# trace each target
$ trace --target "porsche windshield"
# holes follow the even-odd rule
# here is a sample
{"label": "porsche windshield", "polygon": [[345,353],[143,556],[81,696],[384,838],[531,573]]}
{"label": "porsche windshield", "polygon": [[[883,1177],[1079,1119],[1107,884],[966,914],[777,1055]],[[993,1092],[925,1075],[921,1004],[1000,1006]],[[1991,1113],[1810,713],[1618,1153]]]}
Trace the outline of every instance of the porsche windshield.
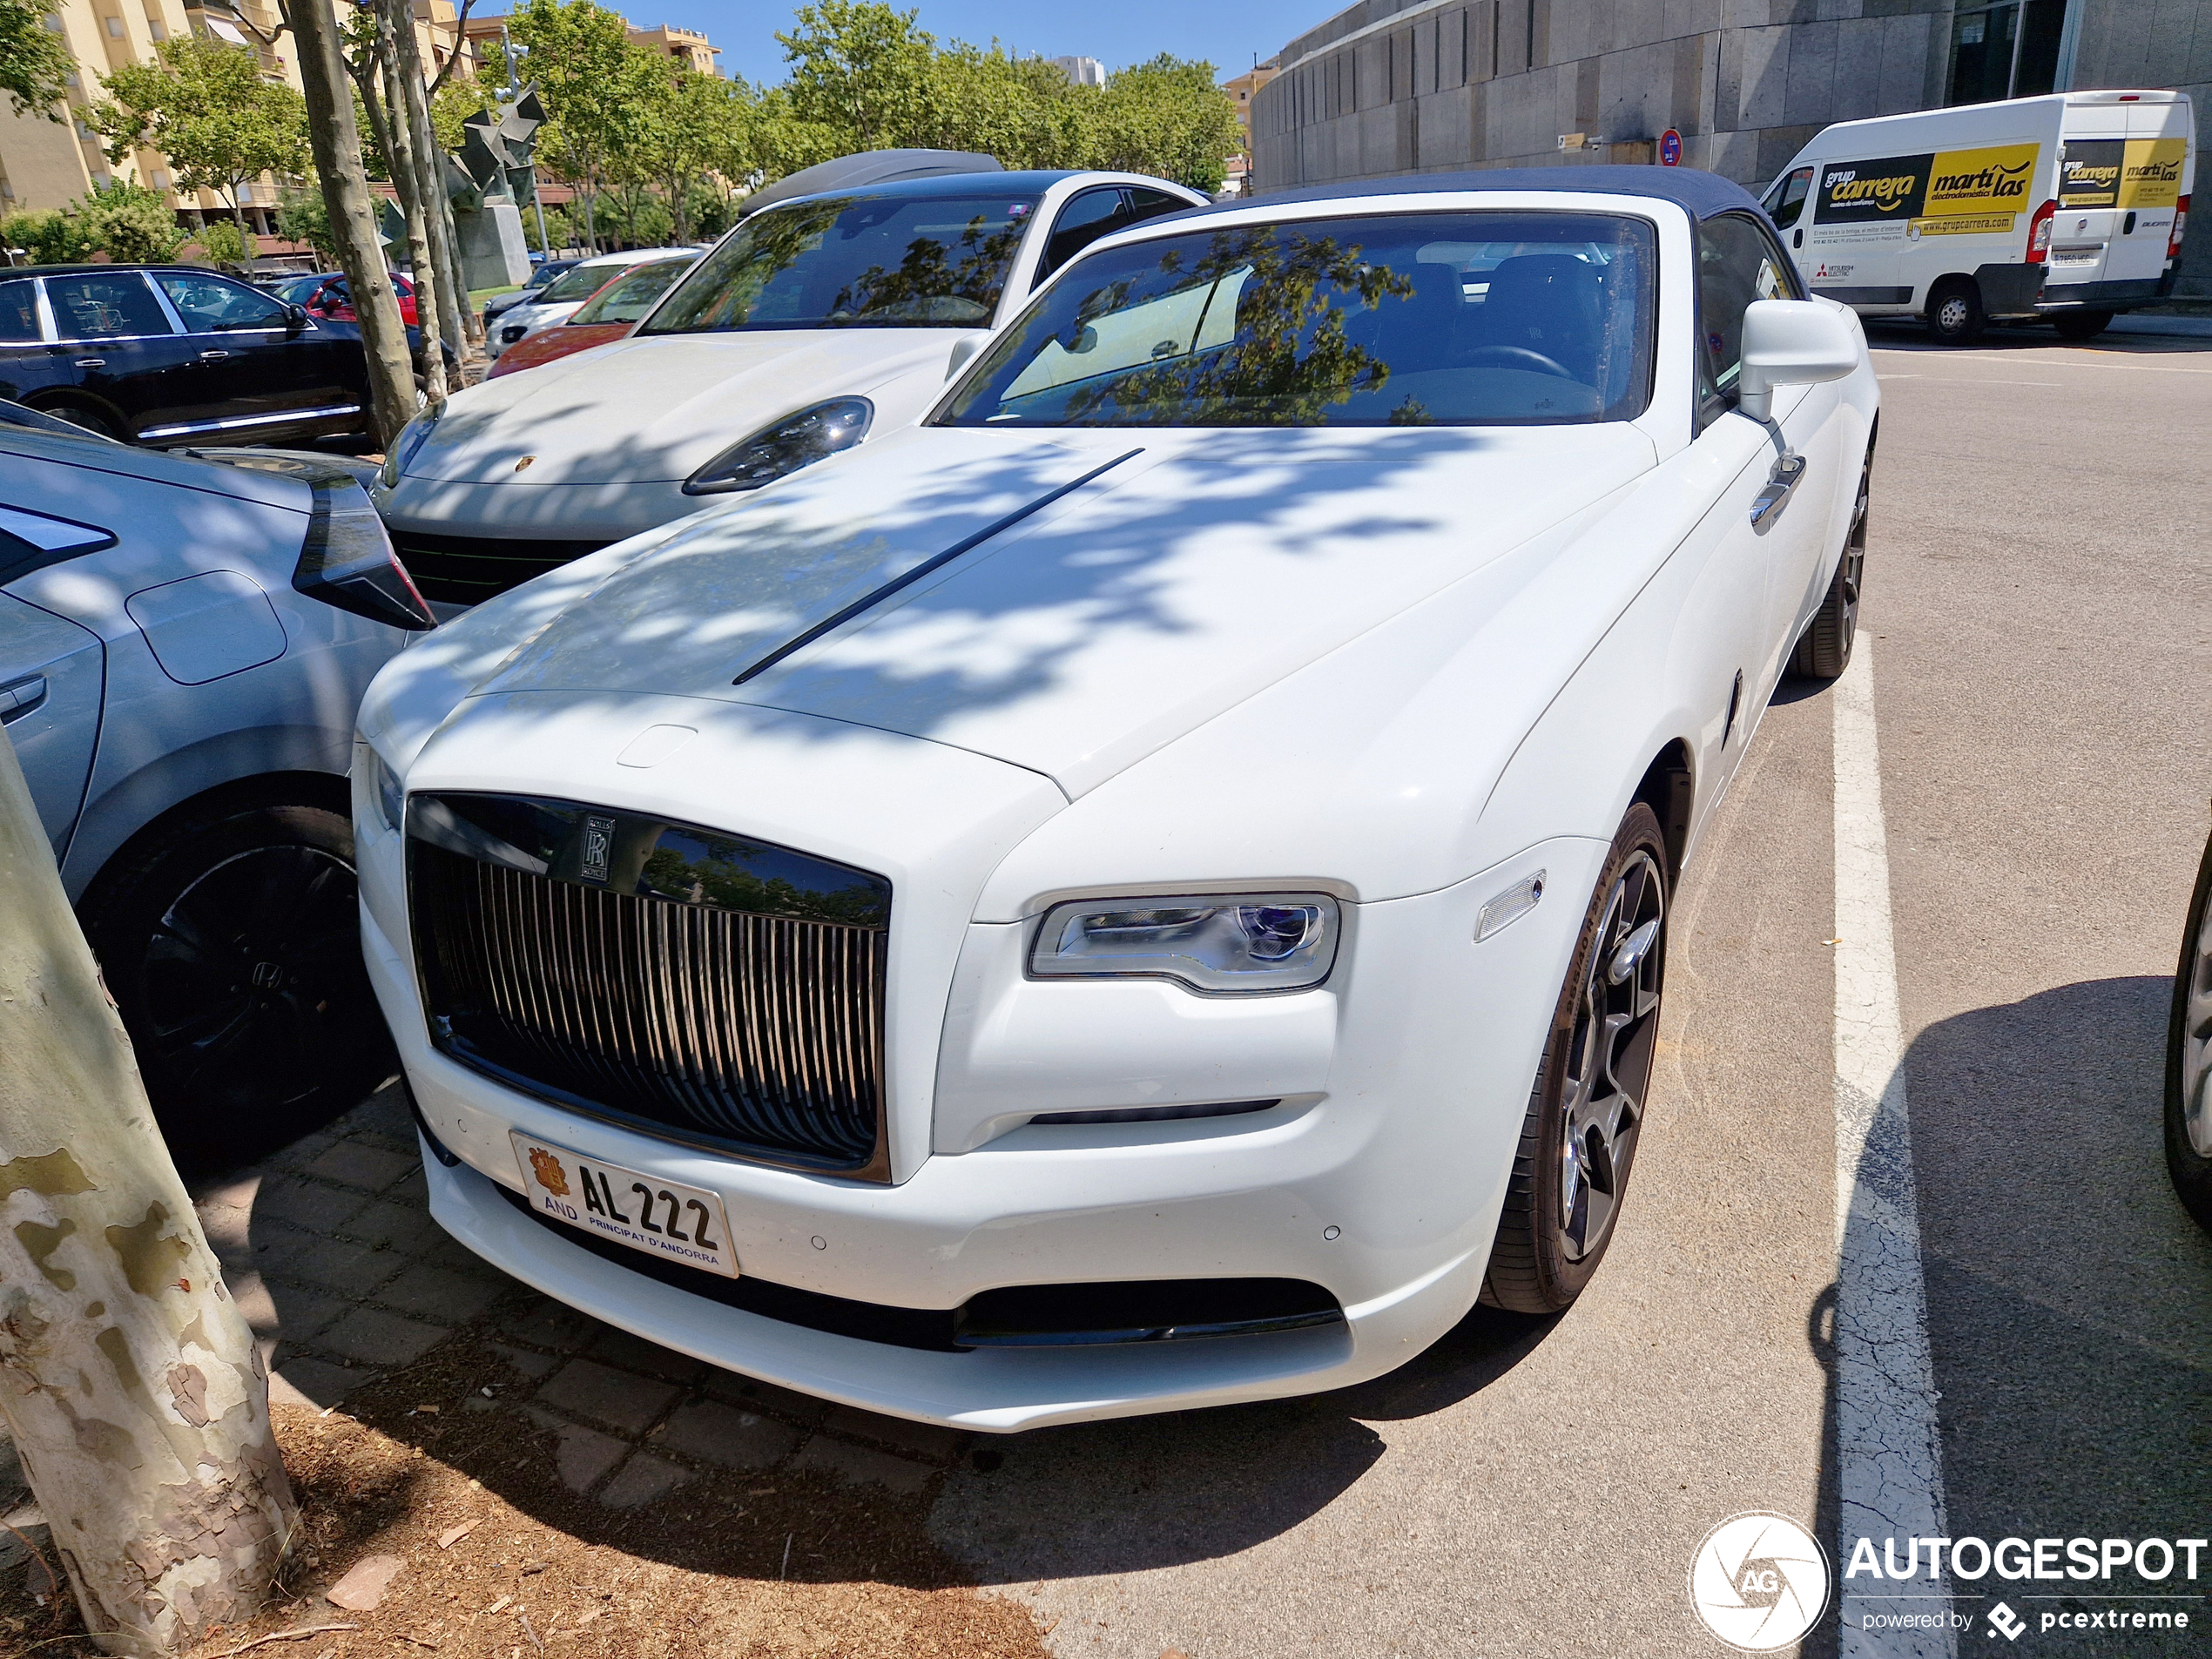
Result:
{"label": "porsche windshield", "polygon": [[767,210],[739,228],[698,266],[644,326],[649,334],[855,327],[981,327],[990,323],[1011,261],[1035,205],[1034,199],[973,193],[927,199],[905,196],[823,198]]}
{"label": "porsche windshield", "polygon": [[1648,401],[1653,352],[1656,248],[1653,225],[1638,218],[1603,213],[1474,212],[1346,217],[1187,233],[1089,254],[1070,267],[991,348],[941,421],[946,424],[1021,426],[1253,426],[1578,423],[1633,418]]}

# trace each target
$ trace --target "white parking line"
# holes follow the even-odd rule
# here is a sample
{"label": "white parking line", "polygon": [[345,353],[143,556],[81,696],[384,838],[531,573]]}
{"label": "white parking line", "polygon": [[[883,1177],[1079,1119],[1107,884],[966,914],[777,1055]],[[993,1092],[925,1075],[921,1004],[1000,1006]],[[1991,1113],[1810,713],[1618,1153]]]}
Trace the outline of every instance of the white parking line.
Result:
{"label": "white parking line", "polygon": [[[1859,1538],[1895,1539],[1900,1562],[1909,1538],[1948,1537],[1908,1116],[1869,641],[1861,633],[1851,664],[1833,689],[1835,918],[1835,1109],[1838,1270],[1835,1325],[1839,1513],[1837,1570],[1842,1574]],[[1864,1576],[1839,1581],[1842,1659],[1952,1659],[1957,1646],[1951,1631],[1862,1630],[1861,1612],[1932,1613],[1944,1604],[1924,1598],[1944,1588],[1925,1577],[1895,1588],[1916,1599],[1877,1599],[1889,1585]]]}

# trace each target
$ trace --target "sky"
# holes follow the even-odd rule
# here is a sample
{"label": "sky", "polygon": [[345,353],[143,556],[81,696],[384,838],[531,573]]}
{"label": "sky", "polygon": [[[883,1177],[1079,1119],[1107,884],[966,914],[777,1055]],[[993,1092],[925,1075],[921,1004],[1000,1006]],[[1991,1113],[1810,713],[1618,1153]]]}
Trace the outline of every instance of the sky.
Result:
{"label": "sky", "polygon": [[[1019,54],[1091,56],[1112,71],[1167,51],[1183,58],[1208,58],[1224,78],[1277,53],[1290,39],[1343,8],[1351,0],[1121,0],[1107,4],[1037,3],[1037,0],[893,0],[902,10],[919,10],[919,25],[943,40],[963,39],[985,46],[994,38]],[[699,30],[722,51],[718,62],[724,72],[771,84],[784,78],[784,58],[773,35],[791,26],[791,0],[611,0],[636,25],[647,27],[664,23]]]}

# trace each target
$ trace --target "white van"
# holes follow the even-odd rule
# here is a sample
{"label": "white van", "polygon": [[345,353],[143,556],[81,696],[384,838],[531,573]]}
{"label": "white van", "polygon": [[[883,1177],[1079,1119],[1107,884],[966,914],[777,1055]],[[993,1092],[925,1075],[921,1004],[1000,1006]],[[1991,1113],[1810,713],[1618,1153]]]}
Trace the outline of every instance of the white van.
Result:
{"label": "white van", "polygon": [[1991,318],[2049,318],[2068,339],[2087,339],[2103,329],[2115,313],[2158,301],[2172,291],[2194,174],[2194,125],[2190,98],[2173,91],[2070,92],[1836,124],[1818,133],[1771,185],[1764,203],[1784,233],[1810,287],[1869,317],[1924,316],[1939,339],[1970,341]]}

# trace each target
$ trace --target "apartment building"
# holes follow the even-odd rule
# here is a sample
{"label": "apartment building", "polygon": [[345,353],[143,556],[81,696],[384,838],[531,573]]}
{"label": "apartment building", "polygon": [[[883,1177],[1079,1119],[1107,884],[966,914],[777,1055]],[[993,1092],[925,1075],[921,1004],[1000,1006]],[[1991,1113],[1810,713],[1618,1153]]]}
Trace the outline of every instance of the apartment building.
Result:
{"label": "apartment building", "polygon": [[1252,168],[1252,101],[1261,88],[1268,84],[1279,73],[1277,60],[1270,59],[1221,84],[1223,90],[1235,99],[1242,140],[1238,156],[1231,158],[1224,183],[1226,191],[1239,194],[1251,193],[1251,178]]}
{"label": "apartment building", "polygon": [[[161,42],[192,31],[256,52],[265,76],[300,87],[300,75],[274,0],[225,0],[204,5],[179,0],[57,0],[46,24],[64,39],[72,58],[59,123],[36,113],[17,114],[0,98],[0,213],[62,207],[119,175],[165,192],[173,209],[199,220],[229,217],[231,204],[217,192],[179,192],[165,156],[142,149],[120,164],[111,163],[100,141],[83,125],[80,112],[103,96],[98,78],[127,63],[150,59]],[[413,0],[418,48],[427,72],[435,75],[456,51],[466,51],[452,0]],[[250,227],[262,239],[273,238],[273,215],[282,182],[266,174],[243,190],[241,205]],[[351,8],[340,0],[341,19]]]}

